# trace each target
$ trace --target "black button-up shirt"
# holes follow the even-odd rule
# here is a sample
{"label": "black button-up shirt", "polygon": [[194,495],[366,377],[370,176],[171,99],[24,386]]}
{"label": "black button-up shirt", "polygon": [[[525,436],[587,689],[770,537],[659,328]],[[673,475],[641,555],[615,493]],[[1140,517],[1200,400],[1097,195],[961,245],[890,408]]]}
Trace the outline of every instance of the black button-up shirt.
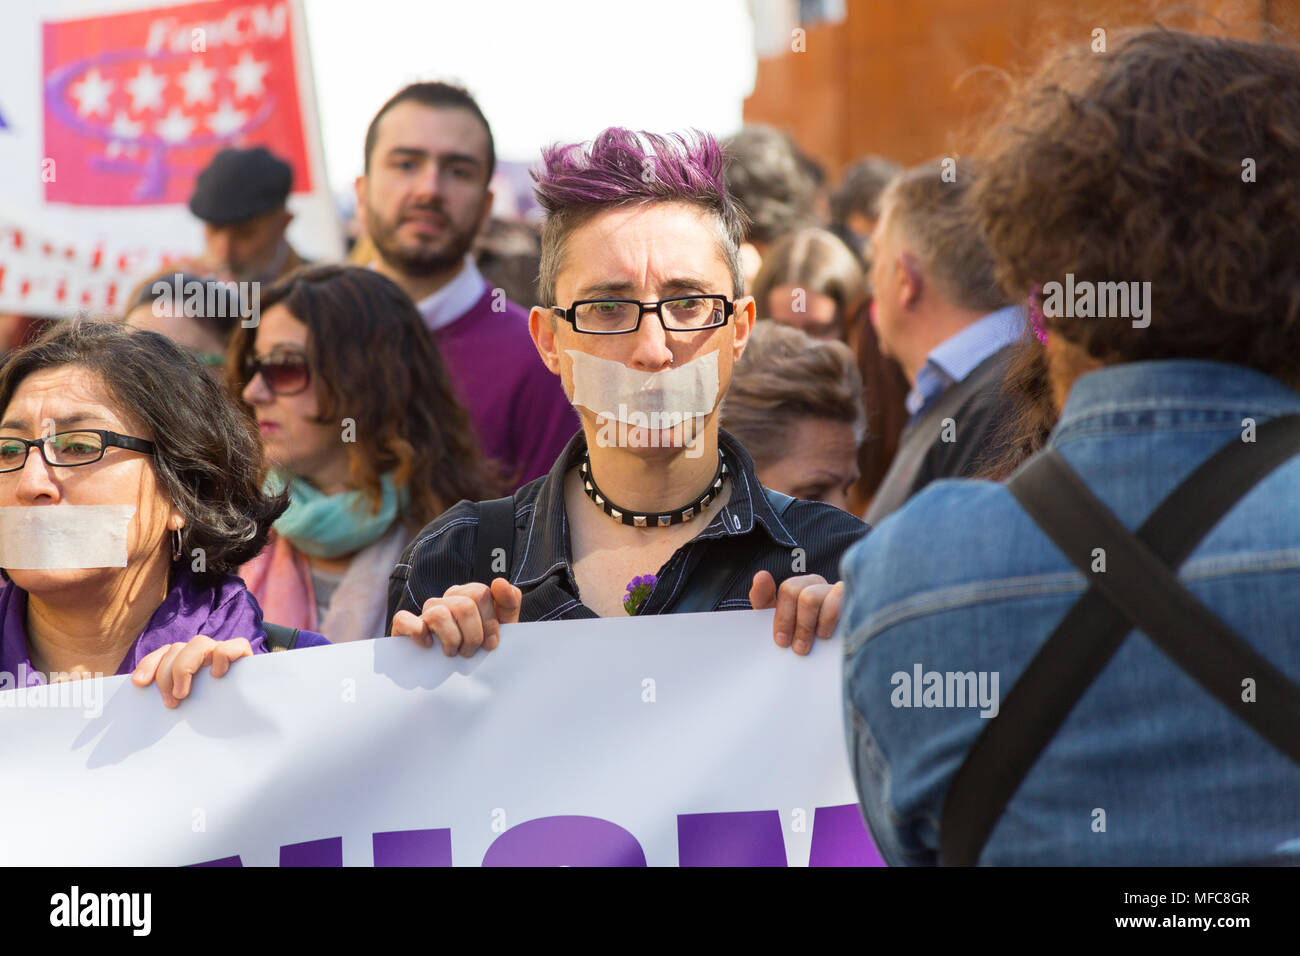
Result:
{"label": "black button-up shirt", "polygon": [[[831,583],[839,580],[839,559],[869,528],[861,520],[826,503],[794,500],[781,516],[775,512],[757,480],[752,460],[737,439],[720,429],[718,442],[729,463],[732,484],[731,497],[700,533],[680,547],[656,573],[658,584],[640,609],[639,615],[672,613],[694,573],[718,561],[738,568],[728,584],[720,586],[710,605],[713,610],[751,609],[748,595],[755,573],[768,570],[778,585],[788,577],[818,573]],[[513,560],[508,579],[522,591],[521,622],[598,617],[581,599],[574,575],[564,495],[564,475],[579,464],[587,446],[584,432],[577,432],[548,474],[520,488],[515,495]],[[431,522],[405,551],[390,578],[388,623],[399,609],[419,614],[426,599],[442,596],[449,587],[472,582],[477,543],[478,503],[462,501]]]}

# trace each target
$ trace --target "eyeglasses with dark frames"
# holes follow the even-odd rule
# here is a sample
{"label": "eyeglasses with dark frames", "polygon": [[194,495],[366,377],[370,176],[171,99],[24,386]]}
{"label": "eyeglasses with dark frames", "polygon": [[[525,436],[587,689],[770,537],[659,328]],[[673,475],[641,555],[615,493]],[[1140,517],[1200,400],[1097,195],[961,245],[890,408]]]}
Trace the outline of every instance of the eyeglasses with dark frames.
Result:
{"label": "eyeglasses with dark frames", "polygon": [[696,332],[723,326],[736,309],[733,302],[724,295],[690,295],[652,302],[612,298],[577,300],[568,309],[553,305],[552,310],[563,319],[570,322],[579,333],[603,335],[623,334],[637,331],[646,312],[655,312],[664,330],[674,332]]}
{"label": "eyeglasses with dark frames", "polygon": [[39,439],[28,439],[17,437],[0,437],[0,473],[14,472],[24,468],[32,447],[39,448],[45,463],[55,467],[75,467],[92,464],[102,459],[108,448],[114,447],[149,455],[155,455],[155,445],[149,441],[101,429],[84,429],[53,434]]}

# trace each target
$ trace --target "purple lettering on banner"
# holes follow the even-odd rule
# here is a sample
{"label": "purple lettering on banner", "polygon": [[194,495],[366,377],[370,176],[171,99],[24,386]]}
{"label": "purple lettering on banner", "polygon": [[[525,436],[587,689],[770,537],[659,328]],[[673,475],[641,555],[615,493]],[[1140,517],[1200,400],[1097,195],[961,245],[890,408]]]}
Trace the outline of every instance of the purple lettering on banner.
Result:
{"label": "purple lettering on banner", "polygon": [[482,862],[483,866],[646,866],[645,854],[636,838],[623,828],[602,818],[566,815],[545,817],[519,824],[502,833],[490,846]]}
{"label": "purple lettering on banner", "polygon": [[193,867],[242,867],[242,861],[239,855],[216,859],[190,865]]}
{"label": "purple lettering on banner", "polygon": [[679,866],[727,866],[782,867],[787,865],[780,813],[775,810],[760,811],[686,814],[678,814],[678,836]]}
{"label": "purple lettering on banner", "polygon": [[335,837],[281,846],[279,866],[284,867],[342,867],[342,837]]}
{"label": "purple lettering on banner", "polygon": [[408,867],[415,866],[452,867],[451,838],[451,829],[443,828],[379,832],[373,833],[373,859],[375,867]]}
{"label": "purple lettering on banner", "polygon": [[819,807],[815,809],[809,866],[882,866],[886,865],[870,837],[857,804],[828,807]]}

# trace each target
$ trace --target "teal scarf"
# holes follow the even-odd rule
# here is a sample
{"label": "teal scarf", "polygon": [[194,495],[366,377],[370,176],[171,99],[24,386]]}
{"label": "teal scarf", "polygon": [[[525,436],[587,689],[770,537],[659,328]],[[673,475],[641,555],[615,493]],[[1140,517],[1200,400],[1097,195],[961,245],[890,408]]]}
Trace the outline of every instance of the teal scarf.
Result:
{"label": "teal scarf", "polygon": [[[331,559],[351,554],[373,543],[385,535],[398,517],[406,512],[409,501],[408,489],[395,487],[390,472],[382,477],[382,502],[378,513],[371,513],[365,494],[354,490],[327,496],[302,478],[289,477],[290,506],[274,523],[274,529],[298,550],[312,557]],[[268,474],[265,490],[270,494],[277,494],[285,485],[285,474],[273,471]]]}

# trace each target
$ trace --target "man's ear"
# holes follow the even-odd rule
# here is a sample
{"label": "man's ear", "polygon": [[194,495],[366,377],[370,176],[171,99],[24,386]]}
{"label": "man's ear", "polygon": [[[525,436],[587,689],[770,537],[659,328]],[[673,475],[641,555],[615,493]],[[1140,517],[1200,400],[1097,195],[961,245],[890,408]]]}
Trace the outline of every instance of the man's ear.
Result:
{"label": "man's ear", "polygon": [[529,332],[544,364],[555,375],[560,375],[560,352],[557,331],[558,322],[552,310],[535,305],[529,312]]}
{"label": "man's ear", "polygon": [[356,210],[355,214],[359,223],[362,227],[362,234],[368,234],[368,230],[366,220],[366,176],[363,174],[356,177],[354,184],[354,188],[356,204]]}
{"label": "man's ear", "polygon": [[919,264],[913,255],[903,251],[898,257],[896,267],[898,278],[900,304],[905,308],[912,308],[920,301],[924,287],[924,278]]}
{"label": "man's ear", "polygon": [[746,296],[736,301],[733,317],[735,324],[735,330],[733,344],[733,355],[734,361],[738,362],[742,356],[754,327],[756,319],[756,305],[753,296]]}

